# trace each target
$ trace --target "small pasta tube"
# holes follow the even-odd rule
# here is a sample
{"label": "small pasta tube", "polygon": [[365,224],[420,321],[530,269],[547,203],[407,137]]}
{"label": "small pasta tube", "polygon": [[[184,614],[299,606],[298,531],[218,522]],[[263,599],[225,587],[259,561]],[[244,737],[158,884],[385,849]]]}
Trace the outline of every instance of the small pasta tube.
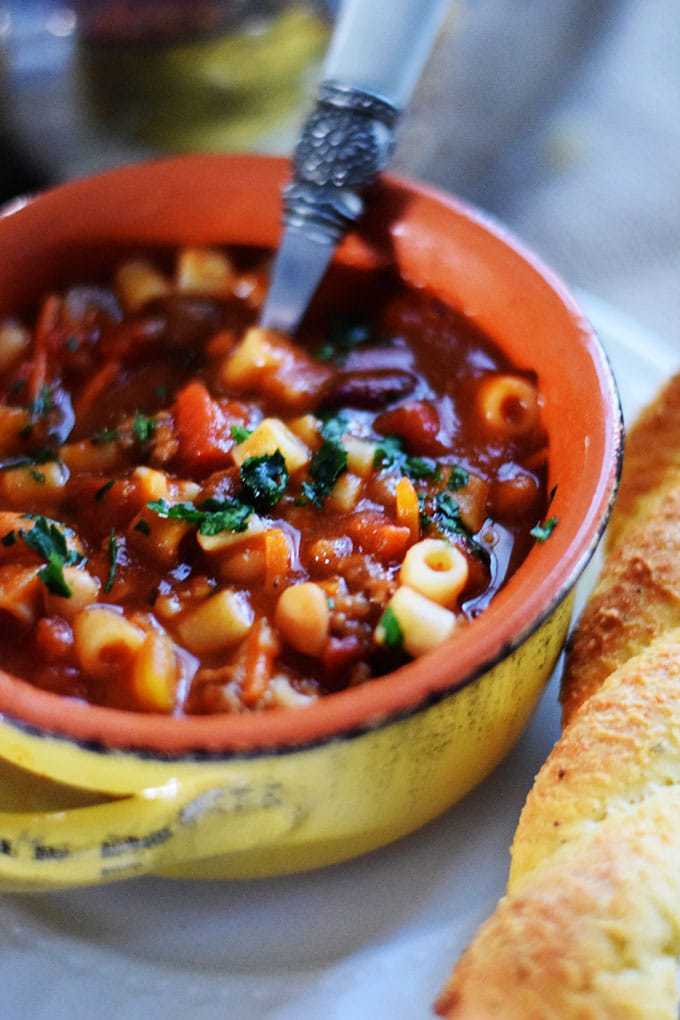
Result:
{"label": "small pasta tube", "polygon": [[126,312],[134,314],[139,311],[150,301],[167,296],[171,293],[170,284],[166,277],[149,262],[141,259],[135,259],[126,262],[120,266],[115,276],[115,286],[117,294]]}
{"label": "small pasta tube", "polygon": [[73,623],[74,645],[77,658],[84,672],[95,679],[115,679],[121,667],[128,667],[145,641],[145,632],[112,608],[94,606],[83,610],[74,617]]}
{"label": "small pasta tube", "polygon": [[351,512],[355,507],[361,497],[364,482],[362,478],[350,472],[345,472],[336,482],[327,500],[327,506],[332,510],[340,513]]}
{"label": "small pasta tube", "polygon": [[135,468],[130,478],[135,485],[141,503],[145,504],[150,501],[167,499],[169,492],[167,473],[140,464]]}
{"label": "small pasta tube", "polygon": [[134,517],[126,532],[127,538],[143,557],[149,556],[162,566],[170,567],[178,562],[181,542],[192,529],[192,525],[182,520],[161,518],[146,509]]}
{"label": "small pasta tube", "polygon": [[341,441],[347,453],[347,463],[349,471],[365,479],[373,473],[376,447],[376,443],[350,435],[344,435]]}
{"label": "small pasta tube", "polygon": [[245,460],[254,456],[271,455],[278,450],[284,458],[288,472],[292,474],[307,465],[311,458],[309,449],[280,419],[272,418],[265,418],[245,441],[232,448],[232,455],[239,468]]}
{"label": "small pasta tube", "polygon": [[179,291],[212,297],[222,298],[231,294],[235,280],[235,276],[232,264],[226,255],[217,250],[208,248],[187,248],[180,249],[177,260],[176,271],[176,286]]}
{"label": "small pasta tube", "polygon": [[196,540],[203,551],[210,554],[217,554],[229,551],[261,534],[265,530],[266,524],[258,515],[253,513],[248,519],[245,530],[239,532],[223,531],[213,535],[204,535],[198,532],[196,536]]}
{"label": "small pasta tube", "polygon": [[313,582],[306,582],[289,587],[283,591],[278,601],[275,613],[275,623],[283,639],[295,650],[310,656],[318,656],[323,652],[328,639],[330,623],[330,612],[326,594],[321,586]]}
{"label": "small pasta tube", "polygon": [[221,560],[218,567],[219,577],[230,583],[237,584],[251,584],[262,579],[265,573],[265,552],[261,542],[255,543],[248,542],[239,546]]}
{"label": "small pasta tube", "polygon": [[0,476],[0,498],[12,507],[34,507],[53,503],[61,497],[69,476],[69,471],[61,462],[55,461],[31,467],[21,467],[2,472]]}
{"label": "small pasta tube", "polygon": [[223,589],[186,613],[177,624],[177,632],[182,643],[188,650],[198,655],[219,653],[236,644],[247,635],[254,621],[254,612],[245,594],[228,589]]}
{"label": "small pasta tube", "polygon": [[477,391],[477,406],[483,421],[490,431],[511,436],[518,436],[531,431],[537,423],[539,412],[538,394],[535,386],[527,380],[517,376],[506,374],[493,374],[486,377],[481,383]]}
{"label": "small pasta tube", "polygon": [[118,443],[114,441],[103,443],[94,443],[87,439],[63,445],[60,449],[59,454],[60,458],[72,472],[79,473],[83,472],[104,474],[114,470],[123,464],[125,457],[124,452]]}
{"label": "small pasta tube", "polygon": [[401,567],[399,578],[401,583],[439,604],[446,607],[452,607],[467,583],[469,571],[467,559],[461,551],[444,540],[432,539],[424,539],[412,546],[407,552]]}
{"label": "small pasta tube", "polygon": [[[450,637],[456,627],[456,618],[454,613],[409,587],[400,586],[388,604],[396,619],[400,629],[404,648],[411,656],[416,657],[431,651]],[[378,644],[385,644],[385,632],[382,624],[378,624],[374,633],[374,638]]]}
{"label": "small pasta tube", "polygon": [[397,523],[408,528],[413,541],[417,540],[420,534],[420,507],[416,490],[411,480],[404,476],[399,479],[395,489]]}
{"label": "small pasta tube", "polygon": [[131,678],[132,692],[138,706],[147,711],[169,714],[173,711],[176,699],[178,674],[178,665],[173,644],[168,635],[150,630],[134,659]]}
{"label": "small pasta tube", "polygon": [[244,337],[235,349],[231,351],[223,363],[220,372],[220,381],[227,388],[248,389],[256,384],[264,371],[276,369],[283,360],[284,354],[274,341],[277,335],[258,327],[253,327],[247,331]]}
{"label": "small pasta tube", "polygon": [[0,372],[5,372],[14,364],[29,347],[31,339],[29,331],[20,323],[12,319],[6,319],[0,323]]}
{"label": "small pasta tube", "polygon": [[100,583],[98,579],[87,571],[73,566],[66,566],[63,570],[64,580],[71,592],[70,597],[65,597],[49,592],[46,588],[44,593],[45,608],[48,615],[58,615],[70,620],[78,613],[96,601],[100,590]]}
{"label": "small pasta tube", "polygon": [[312,449],[318,448],[321,444],[321,422],[314,414],[306,414],[293,419],[288,422],[288,428],[304,443]]}

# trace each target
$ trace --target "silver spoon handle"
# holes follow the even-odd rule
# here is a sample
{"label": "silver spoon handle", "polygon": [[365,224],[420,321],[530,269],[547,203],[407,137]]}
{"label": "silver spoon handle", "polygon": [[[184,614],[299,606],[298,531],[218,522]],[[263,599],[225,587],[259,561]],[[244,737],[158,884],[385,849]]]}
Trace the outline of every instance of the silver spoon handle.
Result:
{"label": "silver spoon handle", "polygon": [[284,237],[274,265],[271,285],[261,317],[262,325],[294,332],[340,238],[365,209],[361,194],[386,164],[392,151],[396,124],[426,60],[450,0],[345,0],[333,35],[315,107],[304,125],[293,156],[293,177],[283,192]]}

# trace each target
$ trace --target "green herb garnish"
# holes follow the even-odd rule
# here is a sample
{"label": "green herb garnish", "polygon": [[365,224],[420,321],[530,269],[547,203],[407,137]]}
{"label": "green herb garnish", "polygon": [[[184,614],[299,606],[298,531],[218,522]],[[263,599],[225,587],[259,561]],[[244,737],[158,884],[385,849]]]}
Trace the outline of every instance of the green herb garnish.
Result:
{"label": "green herb garnish", "polygon": [[391,607],[387,606],[382,615],[378,625],[382,631],[384,639],[383,643],[389,648],[394,649],[401,649],[403,645],[403,633],[397,617]]}
{"label": "green herb garnish", "polygon": [[465,487],[469,484],[470,476],[469,472],[459,465],[455,465],[451,470],[448,480],[448,489],[452,491],[456,491],[461,488]]}
{"label": "green herb garnish", "polygon": [[95,492],[94,497],[95,501],[101,501],[105,496],[111,489],[115,483],[115,479],[111,479],[105,483]]}
{"label": "green herb garnish", "polygon": [[389,435],[382,438],[377,445],[374,456],[374,466],[379,469],[397,471],[414,479],[437,478],[441,468],[433,458],[411,456],[406,453],[403,439],[395,435]]}
{"label": "green herb garnish", "polygon": [[79,348],[80,345],[78,339],[72,336],[66,340],[65,345],[66,349],[71,353],[75,353]]}
{"label": "green herb garnish", "polygon": [[248,439],[253,431],[240,425],[232,425],[230,430],[231,432],[231,436],[238,445]]}
{"label": "green herb garnish", "polygon": [[35,482],[39,484],[44,485],[46,480],[45,474],[35,468],[31,468],[30,472],[30,476]]}
{"label": "green herb garnish", "polygon": [[199,534],[210,536],[218,534],[224,531],[241,532],[246,529],[248,519],[252,513],[252,507],[237,500],[226,500],[208,499],[198,508],[191,502],[180,503],[172,505],[161,499],[147,503],[147,508],[162,518],[177,519],[198,525]]}
{"label": "green herb garnish", "polygon": [[154,418],[145,415],[137,411],[134,417],[132,427],[133,432],[136,438],[140,443],[144,444],[149,442],[153,436],[156,425]]}
{"label": "green herb garnish", "polygon": [[9,547],[15,544],[16,540],[16,533],[13,529],[6,534],[2,537],[1,544],[6,547]]}
{"label": "green herb garnish", "polygon": [[251,457],[247,458],[240,467],[240,478],[244,489],[250,501],[259,508],[266,510],[270,509],[278,503],[284,492],[289,480],[289,476],[283,456],[278,448],[273,454]]}
{"label": "green herb garnish", "polygon": [[530,535],[540,542],[545,542],[551,535],[559,522],[558,518],[553,516],[545,520],[542,524],[540,522],[532,528],[530,532]]}
{"label": "green herb garnish", "polygon": [[51,389],[48,384],[44,384],[40,389],[36,397],[29,405],[29,413],[32,419],[38,419],[44,417],[49,411],[53,410],[55,405]]}
{"label": "green herb garnish", "polygon": [[316,353],[316,357],[320,360],[341,363],[356,347],[369,341],[371,337],[371,331],[367,325],[354,322],[339,321],[332,327],[327,341],[323,343]]}
{"label": "green herb garnish", "polygon": [[439,492],[435,498],[435,510],[434,519],[437,525],[445,532],[468,537],[469,534],[462,521],[460,515],[460,508],[447,492]]}
{"label": "green herb garnish", "polygon": [[120,544],[114,530],[112,528],[108,540],[107,548],[109,560],[109,569],[107,579],[103,587],[104,592],[110,592],[115,582],[118,566],[118,559]]}
{"label": "green herb garnish", "polygon": [[321,434],[323,439],[333,443],[339,443],[346,431],[349,423],[346,415],[342,413],[335,415],[326,417],[323,421],[321,428]]}
{"label": "green herb garnish", "polygon": [[63,528],[55,522],[41,515],[30,516],[34,521],[34,527],[29,531],[19,530],[19,536],[26,545],[38,553],[46,562],[37,575],[51,593],[67,598],[71,597],[71,591],[65,580],[63,571],[65,566],[78,564],[85,558],[73,548],[69,550]]}
{"label": "green herb garnish", "polygon": [[137,523],[134,527],[134,530],[139,532],[147,536],[151,533],[151,529],[148,522],[142,518]]}
{"label": "green herb garnish", "polygon": [[325,440],[313,457],[310,466],[311,482],[304,482],[302,486],[302,494],[310,502],[320,508],[340,476],[347,468],[347,451],[337,442]]}

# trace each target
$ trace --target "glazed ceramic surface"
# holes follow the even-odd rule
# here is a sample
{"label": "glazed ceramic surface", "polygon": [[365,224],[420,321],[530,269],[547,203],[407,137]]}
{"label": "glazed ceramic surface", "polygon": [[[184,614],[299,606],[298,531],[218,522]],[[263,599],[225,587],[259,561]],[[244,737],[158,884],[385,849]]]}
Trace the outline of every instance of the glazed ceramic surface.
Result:
{"label": "glazed ceramic surface", "polygon": [[[551,484],[558,487],[552,510],[561,520],[550,541],[538,546],[481,618],[439,649],[393,674],[324,699],[303,711],[181,719],[131,714],[67,701],[0,673],[0,756],[18,772],[6,788],[22,790],[0,818],[0,880],[9,888],[44,888],[111,880],[150,871],[224,877],[262,875],[316,867],[370,850],[417,828],[458,799],[490,771],[517,739],[556,660],[568,626],[571,590],[595,546],[614,491],[620,452],[618,407],[610,372],[590,328],[557,282],[501,231],[459,204],[414,185],[388,180],[379,189],[361,236],[349,238],[338,256],[343,263],[368,269],[394,263],[409,284],[426,287],[474,320],[521,368],[537,370],[551,442]],[[282,161],[259,158],[194,157],[130,168],[62,187],[6,214],[0,222],[0,239],[13,256],[0,270],[0,312],[26,305],[47,287],[90,273],[135,244],[228,243],[273,246],[278,238],[279,190],[287,171]]]}

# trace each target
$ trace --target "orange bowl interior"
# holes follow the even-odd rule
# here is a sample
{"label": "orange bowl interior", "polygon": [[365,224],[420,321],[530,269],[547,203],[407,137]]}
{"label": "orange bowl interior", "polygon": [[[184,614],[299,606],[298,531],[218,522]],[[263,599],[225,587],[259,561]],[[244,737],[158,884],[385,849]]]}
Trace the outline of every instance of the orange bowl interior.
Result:
{"label": "orange bowl interior", "polygon": [[[360,233],[348,237],[336,256],[342,264],[369,269],[392,264],[409,284],[426,288],[473,320],[520,368],[535,370],[545,402],[544,417],[551,441],[550,483],[558,487],[551,512],[561,521],[548,542],[536,547],[486,612],[439,649],[387,676],[325,698],[303,710],[283,710],[255,715],[173,718],[129,713],[77,703],[39,690],[0,671],[0,712],[26,723],[83,740],[173,754],[198,750],[231,753],[316,742],[337,733],[361,729],[416,707],[473,678],[529,633],[570,588],[593,550],[615,491],[620,455],[620,415],[614,384],[605,358],[589,326],[557,280],[503,230],[456,200],[419,185],[387,176],[376,188]],[[49,287],[91,276],[97,260],[110,263],[112,249],[137,245],[232,244],[274,247],[280,235],[280,189],[289,172],[286,161],[269,157],[192,156],[128,167],[61,187],[6,208],[0,219],[0,237],[5,258],[0,266],[0,315],[28,308]]]}

